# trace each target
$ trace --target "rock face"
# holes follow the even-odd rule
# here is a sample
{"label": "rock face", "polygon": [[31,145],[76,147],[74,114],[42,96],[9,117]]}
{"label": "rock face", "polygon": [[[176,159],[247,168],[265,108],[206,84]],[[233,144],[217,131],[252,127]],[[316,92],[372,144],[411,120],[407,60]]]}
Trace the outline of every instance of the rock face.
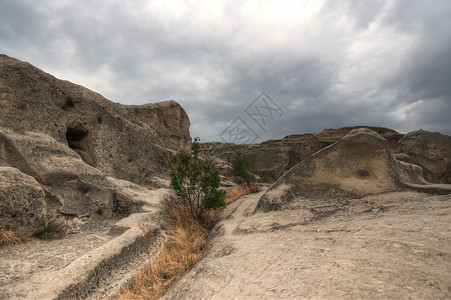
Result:
{"label": "rock face", "polygon": [[399,142],[402,152],[406,153],[414,160],[432,172],[439,179],[441,183],[451,183],[451,137],[449,136],[421,130],[406,134]]}
{"label": "rock face", "polygon": [[42,218],[46,215],[46,201],[45,192],[34,178],[23,173],[18,169],[10,167],[0,167],[0,211],[9,213],[1,213],[0,215],[2,223],[7,224],[12,228],[17,228],[21,226],[25,226],[29,227],[34,225],[33,222]]}
{"label": "rock face", "polygon": [[430,183],[451,183],[450,172],[451,149],[450,144],[451,137],[437,133],[429,132],[422,130],[404,135],[393,130],[381,127],[358,126],[333,129],[325,129],[320,133],[314,134],[291,135],[279,140],[271,140],[258,144],[241,145],[218,143],[201,143],[200,153],[207,157],[220,160],[224,163],[231,163],[235,152],[240,151],[247,155],[254,164],[253,168],[263,177],[275,180],[296,165],[314,153],[336,142],[354,130],[360,128],[367,128],[384,138],[390,153],[400,160],[417,165],[423,169],[423,176]]}
{"label": "rock face", "polygon": [[[121,202],[116,183],[109,178],[126,180],[141,185],[153,185],[166,175],[178,149],[190,149],[189,119],[182,107],[174,101],[136,106],[127,106],[111,102],[100,95],[81,86],[60,80],[28,64],[0,54],[0,166],[13,167],[27,175],[33,177],[45,192],[46,203],[61,202],[59,210],[63,214],[76,215],[88,213],[100,207],[111,213],[126,214],[133,210],[133,197],[129,197]],[[42,195],[34,193],[32,197],[38,201],[42,201]],[[8,218],[5,214],[1,218]]]}
{"label": "rock face", "polygon": [[319,140],[330,145],[334,143],[342,138],[351,132],[352,130],[360,128],[366,128],[371,130],[375,132],[381,136],[387,141],[389,148],[392,153],[396,153],[399,152],[400,147],[397,142],[403,137],[403,135],[391,129],[381,127],[363,126],[352,126],[350,127],[344,127],[336,129],[325,129],[316,135]]}
{"label": "rock face", "polygon": [[191,138],[189,130],[190,122],[186,113],[177,102],[173,101],[162,101],[164,102],[146,104],[138,106],[134,105],[127,106],[126,109],[134,114],[138,119],[151,128],[155,129],[160,137],[164,138],[165,140],[172,148],[177,150],[182,149],[188,152],[191,148]]}
{"label": "rock face", "polygon": [[269,211],[289,208],[306,197],[311,198],[333,199],[337,201],[341,199],[362,197],[367,195],[398,191],[408,188],[419,189],[441,193],[451,193],[451,185],[431,185],[423,178],[423,170],[419,166],[396,160],[391,154],[388,143],[384,138],[373,131],[366,128],[355,129],[333,144],[319,151],[292,168],[274,183],[260,200],[257,206],[257,210]]}
{"label": "rock face", "polygon": [[242,151],[253,163],[253,169],[258,170],[259,176],[276,179],[282,175],[288,170],[307,157],[328,145],[328,143],[322,142],[313,134],[304,134],[302,135],[291,135],[279,140],[271,140],[263,142],[259,144],[250,144],[246,145],[236,144],[214,143],[202,143],[199,151],[201,155],[211,158],[218,158],[229,163],[233,160],[234,154],[238,151]]}

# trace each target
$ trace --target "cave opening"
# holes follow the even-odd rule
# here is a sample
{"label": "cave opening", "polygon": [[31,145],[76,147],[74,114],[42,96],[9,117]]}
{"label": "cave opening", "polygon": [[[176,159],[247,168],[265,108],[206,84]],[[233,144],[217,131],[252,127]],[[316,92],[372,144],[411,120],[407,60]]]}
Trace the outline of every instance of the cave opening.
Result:
{"label": "cave opening", "polygon": [[80,125],[75,126],[67,128],[66,135],[67,142],[69,147],[77,153],[82,159],[86,163],[92,166],[95,166],[95,160],[93,148],[93,144],[90,136],[89,131]]}

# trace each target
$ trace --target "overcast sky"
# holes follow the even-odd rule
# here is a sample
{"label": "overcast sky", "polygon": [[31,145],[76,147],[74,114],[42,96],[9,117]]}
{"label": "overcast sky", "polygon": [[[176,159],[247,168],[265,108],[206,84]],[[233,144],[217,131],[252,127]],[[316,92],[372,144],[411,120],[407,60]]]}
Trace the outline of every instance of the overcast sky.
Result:
{"label": "overcast sky", "polygon": [[404,133],[422,128],[451,135],[451,0],[418,0],[244,1],[98,1],[0,0],[0,52],[30,63],[57,77],[82,85],[101,94],[110,100],[124,104],[141,104],[166,100],[176,100],[185,108],[191,120],[191,136],[200,136],[201,141],[226,141],[245,142],[281,138],[289,134],[319,132],[323,129],[355,125],[367,125],[389,127]]}

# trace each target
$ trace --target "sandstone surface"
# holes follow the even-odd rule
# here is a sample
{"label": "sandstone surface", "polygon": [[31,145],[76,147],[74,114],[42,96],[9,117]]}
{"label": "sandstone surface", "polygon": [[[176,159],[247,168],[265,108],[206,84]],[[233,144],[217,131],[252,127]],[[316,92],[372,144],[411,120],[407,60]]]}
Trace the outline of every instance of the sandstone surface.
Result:
{"label": "sandstone surface", "polygon": [[260,176],[272,179],[276,179],[282,175],[288,170],[307,157],[329,144],[318,140],[314,134],[304,134],[302,135],[291,135],[279,140],[271,140],[263,142],[259,144],[234,144],[214,142],[215,143],[201,143],[200,154],[206,157],[214,159],[219,159],[226,163],[231,163],[237,150],[243,152],[253,163],[252,167]]}
{"label": "sandstone surface", "polygon": [[[35,181],[36,193],[25,193],[22,198],[27,198],[24,209],[31,212],[37,204],[40,208],[44,199],[44,211],[48,207],[67,216],[78,216],[92,213],[98,209],[103,209],[105,217],[118,216],[126,216],[133,212],[139,211],[143,199],[132,192],[124,192],[124,188],[133,191],[140,188],[136,184],[142,185],[161,186],[161,178],[166,178],[170,164],[175,158],[175,152],[181,148],[187,150],[191,147],[191,138],[189,134],[189,118],[181,106],[174,101],[168,101],[137,106],[128,106],[111,102],[100,95],[76,84],[57,79],[29,64],[0,54],[0,166],[11,167],[23,173],[22,177],[31,176]],[[14,207],[5,208],[0,213],[0,219],[7,220],[13,218]],[[127,188],[117,183],[116,179],[126,180],[131,182]],[[5,226],[14,228],[20,224],[5,222]],[[12,192],[3,197],[15,197]]]}
{"label": "sandstone surface", "polygon": [[[338,141],[353,130],[360,128],[366,128],[372,130],[386,140],[388,148],[391,154],[398,159],[418,166],[422,168],[424,178],[430,183],[451,183],[450,173],[451,167],[450,163],[451,157],[450,141],[451,137],[438,133],[434,133],[422,130],[404,135],[389,128],[365,126],[355,126],[333,129],[325,129],[321,132],[316,134],[307,134],[291,135],[279,140],[271,140],[256,144],[235,144],[214,142],[201,144],[200,153],[204,156],[216,160],[224,165],[231,163],[237,150],[247,155],[253,163],[253,168],[256,173],[268,181],[274,181],[300,162],[316,152]],[[231,176],[226,170],[222,175]]]}
{"label": "sandstone surface", "polygon": [[257,207],[264,210],[284,209],[301,201],[304,197],[317,198],[343,199],[360,197],[371,194],[399,191],[408,188],[431,190],[437,187],[436,193],[450,193],[451,185],[432,185],[424,179],[422,170],[419,166],[396,160],[391,154],[387,141],[375,132],[366,128],[355,129],[333,144],[312,155],[291,169],[276,181],[269,189],[265,195],[261,198]]}
{"label": "sandstone surface", "polygon": [[451,231],[449,227],[451,220],[451,185],[428,183],[423,177],[423,170],[420,166],[397,160],[392,156],[388,141],[377,133],[366,128],[354,129],[329,146],[325,147],[293,167],[265,191],[258,194],[244,196],[226,208],[210,235],[209,250],[203,259],[168,292],[163,299],[444,299],[451,297],[451,286],[448,279],[451,269]]}
{"label": "sandstone surface", "polygon": [[451,219],[451,195],[431,195],[415,192],[393,192],[340,201],[340,199],[305,198],[299,205],[283,211],[253,212],[263,192],[241,198],[226,208],[212,232],[207,255],[165,295],[163,299],[375,299],[449,299],[451,295],[449,276],[451,269],[451,232],[449,226]]}
{"label": "sandstone surface", "polygon": [[9,213],[1,213],[0,215],[2,224],[9,224],[9,228],[17,228],[21,226],[32,227],[35,220],[39,220],[45,217],[47,208],[46,201],[45,192],[34,178],[19,171],[18,169],[10,167],[0,167],[0,211]]}
{"label": "sandstone surface", "polygon": [[0,225],[13,230],[23,226],[32,231],[39,229],[52,218],[57,218],[59,226],[68,226],[69,235],[61,240],[42,241],[37,239],[22,245],[0,248],[0,299],[73,299],[104,296],[108,298],[118,290],[148,258],[146,247],[152,247],[151,256],[155,255],[166,241],[165,229],[170,221],[161,213],[161,201],[172,192],[162,188],[151,190],[146,187],[157,188],[165,184],[170,164],[179,148],[188,150],[191,145],[188,116],[175,100],[137,106],[128,106],[111,102],[100,95],[85,88],[56,78],[28,64],[0,54]]}
{"label": "sandstone surface", "polygon": [[432,172],[439,179],[441,183],[451,183],[451,137],[437,133],[430,132],[423,130],[407,133],[399,142],[402,152],[407,154],[414,160]]}

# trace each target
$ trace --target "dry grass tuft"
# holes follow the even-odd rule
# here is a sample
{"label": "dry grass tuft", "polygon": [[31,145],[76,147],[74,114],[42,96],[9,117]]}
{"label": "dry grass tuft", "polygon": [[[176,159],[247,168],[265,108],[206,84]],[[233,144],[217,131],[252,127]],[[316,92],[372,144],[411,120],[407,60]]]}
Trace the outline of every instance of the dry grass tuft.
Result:
{"label": "dry grass tuft", "polygon": [[175,225],[170,234],[170,238],[167,246],[162,249],[158,258],[154,261],[150,263],[149,268],[145,271],[141,271],[135,276],[133,284],[122,290],[118,298],[119,300],[140,299],[158,299],[165,294],[168,289],[174,284],[196,263],[201,259],[204,253],[207,242],[206,238],[209,228],[217,217],[218,211],[206,212],[201,223],[192,217],[188,209],[185,210],[172,210],[171,214],[174,220]]}
{"label": "dry grass tuft", "polygon": [[14,231],[5,229],[4,226],[0,226],[0,246],[12,245],[22,243],[28,241],[32,238],[32,232],[28,229],[24,227],[20,227],[16,230]]}
{"label": "dry grass tuft", "polygon": [[248,186],[246,185],[241,185],[228,190],[225,199],[226,204],[229,204],[233,202],[239,198],[245,195],[252,193],[256,193],[261,191],[261,188],[256,184],[252,184]]}

